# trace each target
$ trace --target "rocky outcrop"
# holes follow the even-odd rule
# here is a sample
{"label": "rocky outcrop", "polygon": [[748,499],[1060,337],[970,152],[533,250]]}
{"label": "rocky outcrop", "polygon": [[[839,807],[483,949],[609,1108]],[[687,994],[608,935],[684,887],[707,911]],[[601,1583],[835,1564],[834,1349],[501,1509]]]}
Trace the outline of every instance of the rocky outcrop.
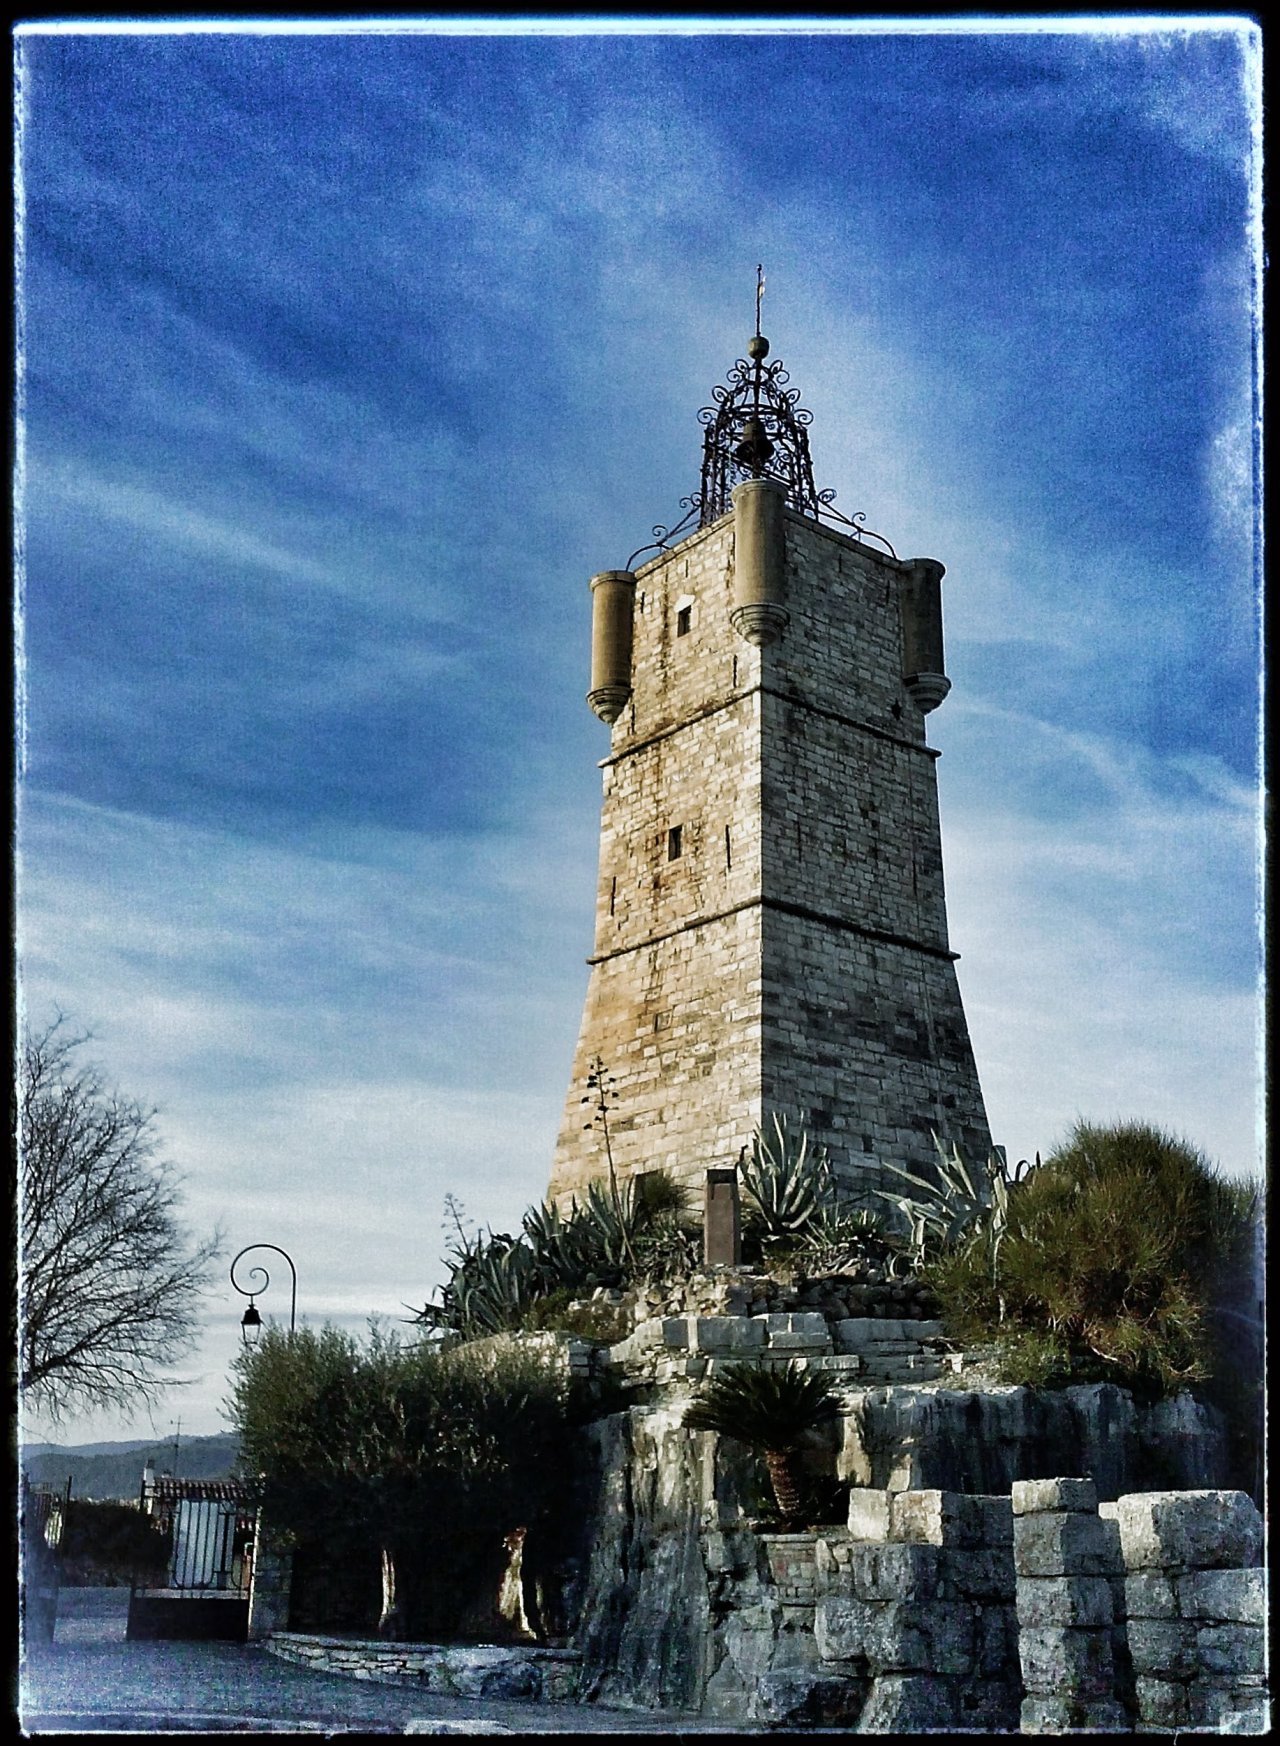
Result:
{"label": "rocky outcrop", "polygon": [[616,1706],[700,1708],[706,1681],[711,1599],[699,1538],[716,1493],[714,1438],[682,1430],[682,1408],[635,1409],[599,1422],[589,1430],[598,1488],[590,1510],[590,1543],[575,1646],[582,1652],[582,1690],[585,1697]]}
{"label": "rocky outcrop", "polygon": [[[831,1440],[813,1439],[808,1458],[852,1482],[846,1523],[796,1535],[762,1533],[756,1515],[765,1502],[754,1457],[734,1440],[683,1429],[688,1382],[653,1404],[610,1417],[590,1428],[594,1480],[583,1504],[584,1560],[573,1645],[582,1655],[582,1696],[619,1707],[670,1708],[785,1727],[830,1726],[869,1732],[1017,1726],[1021,1690],[1009,1493],[1016,1480],[1053,1484],[1058,1515],[1073,1485],[1086,1487],[1093,1512],[1079,1518],[1107,1540],[1107,1569],[1026,1570],[1027,1650],[1034,1680],[1048,1681],[1057,1662],[1084,1655],[1122,1714],[1133,1701],[1123,1629],[1123,1580],[1114,1521],[1100,1523],[1095,1500],[1137,1491],[1174,1468],[1192,1488],[1221,1458],[1221,1436],[1213,1416],[1190,1400],[1143,1408],[1121,1389],[1099,1384],[1053,1393],[1017,1388],[966,1391],[907,1385],[842,1393],[844,1410]],[[1044,1597],[1030,1579],[1065,1574],[1079,1580],[1069,1595]],[[1056,1479],[1063,1472],[1093,1475],[1091,1482]]]}
{"label": "rocky outcrop", "polygon": [[1093,1384],[1053,1391],[1011,1386],[964,1390],[907,1386],[872,1388],[848,1396],[838,1474],[855,1485],[895,1490],[930,1488],[982,1494],[1008,1493],[1014,1481],[1072,1473],[1092,1475],[1100,1498],[1109,1499],[1153,1485],[1175,1489],[1195,1489],[1220,1483],[1227,1452],[1220,1415],[1186,1395],[1145,1407],[1115,1385]]}

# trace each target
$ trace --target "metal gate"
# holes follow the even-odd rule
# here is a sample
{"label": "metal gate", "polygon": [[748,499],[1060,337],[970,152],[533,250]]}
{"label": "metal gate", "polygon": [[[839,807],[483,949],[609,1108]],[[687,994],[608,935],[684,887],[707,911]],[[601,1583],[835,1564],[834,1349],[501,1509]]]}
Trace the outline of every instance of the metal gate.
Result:
{"label": "metal gate", "polygon": [[157,1479],[148,1472],[143,1479],[140,1507],[169,1534],[169,1562],[164,1586],[131,1586],[127,1638],[220,1639],[244,1641],[247,1635],[256,1507],[247,1489],[233,1481],[178,1480],[166,1475]]}
{"label": "metal gate", "polygon": [[24,1643],[52,1642],[55,1630],[61,1575],[61,1548],[71,1494],[71,1480],[68,1476],[63,1492],[46,1485],[30,1485],[25,1472],[21,1476],[20,1520],[21,1550],[21,1622]]}

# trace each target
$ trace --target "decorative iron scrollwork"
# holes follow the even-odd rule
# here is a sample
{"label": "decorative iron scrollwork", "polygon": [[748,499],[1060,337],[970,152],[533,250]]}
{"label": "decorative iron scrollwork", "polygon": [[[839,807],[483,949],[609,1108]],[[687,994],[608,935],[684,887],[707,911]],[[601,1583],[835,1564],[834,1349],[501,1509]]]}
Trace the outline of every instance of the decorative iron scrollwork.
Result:
{"label": "decorative iron scrollwork", "polygon": [[[799,391],[790,385],[790,375],[779,360],[766,364],[770,342],[757,330],[748,345],[749,358],[738,358],[724,383],[713,390],[712,404],[701,409],[698,416],[705,429],[700,493],[684,501],[698,511],[700,527],[708,526],[730,511],[733,488],[743,480],[762,477],[777,481],[785,488],[789,505],[803,514],[841,524],[854,538],[875,540],[897,558],[888,540],[864,526],[865,514],[860,511],[851,518],[834,508],[835,489],[816,490],[807,434],[813,413],[799,404]],[[691,518],[692,511],[674,532],[680,531]]]}
{"label": "decorative iron scrollwork", "polygon": [[700,526],[707,526],[729,512],[733,487],[743,480],[765,477],[783,484],[792,507],[817,518],[820,500],[814,483],[807,431],[813,415],[799,404],[799,391],[789,386],[790,377],[780,360],[767,365],[768,340],[757,333],[749,344],[750,359],[739,358],[729,372],[727,383],[714,388],[711,405],[701,408],[698,417],[705,429],[700,493]]}
{"label": "decorative iron scrollwork", "polygon": [[[686,512],[679,522],[669,527],[663,524],[655,524],[652,529],[653,541],[644,545],[631,554],[625,567],[630,570],[639,556],[648,551],[664,551],[668,549],[671,540],[682,533],[692,522],[700,510],[702,501],[700,495],[695,493],[680,500],[680,507]],[[698,525],[705,525],[705,518]]]}
{"label": "decorative iron scrollwork", "polygon": [[790,385],[790,375],[779,360],[766,364],[770,342],[759,330],[765,278],[762,264],[757,270],[755,333],[747,344],[747,357],[736,359],[725,383],[713,389],[712,402],[697,414],[705,430],[700,491],[680,500],[685,514],[674,526],[654,525],[653,540],[630,554],[627,570],[646,552],[662,552],[695,521],[699,528],[711,525],[731,510],[733,488],[744,480],[766,478],[783,486],[789,506],[805,515],[840,523],[856,540],[874,539],[894,557],[898,556],[886,538],[864,527],[865,516],[861,511],[850,518],[834,508],[835,490],[815,488],[807,433],[813,414],[800,404],[799,391]]}

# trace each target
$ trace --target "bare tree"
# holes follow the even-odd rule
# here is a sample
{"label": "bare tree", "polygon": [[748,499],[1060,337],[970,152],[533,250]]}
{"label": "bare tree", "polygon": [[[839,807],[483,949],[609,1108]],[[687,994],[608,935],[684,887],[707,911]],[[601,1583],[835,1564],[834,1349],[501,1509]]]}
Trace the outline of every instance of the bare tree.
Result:
{"label": "bare tree", "polygon": [[159,1155],[154,1112],[106,1085],[97,1067],[78,1061],[87,1036],[66,1033],[61,1015],[41,1033],[26,1036],[18,1076],[19,1221],[19,1378],[23,1401],[56,1419],[70,1407],[93,1408],[151,1399],[177,1380],[168,1371],[196,1341],[199,1299],[221,1244],[220,1233],[203,1242],[192,1241],[177,1219],[181,1179]]}

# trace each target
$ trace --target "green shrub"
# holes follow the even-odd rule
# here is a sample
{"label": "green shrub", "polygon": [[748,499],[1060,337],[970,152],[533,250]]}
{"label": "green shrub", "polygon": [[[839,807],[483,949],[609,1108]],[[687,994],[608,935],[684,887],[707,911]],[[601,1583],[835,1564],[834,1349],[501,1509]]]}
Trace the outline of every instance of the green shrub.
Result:
{"label": "green shrub", "polygon": [[949,1331],[960,1340],[995,1344],[1005,1380],[1048,1383],[1100,1379],[1120,1382],[1152,1396],[1208,1379],[1216,1358],[1209,1314],[1233,1278],[1249,1240],[1253,1210],[1251,1192],[1223,1179],[1194,1148],[1146,1124],[1081,1125],[1024,1180],[1008,1184],[1006,1222],[997,1247],[977,1235],[942,1248],[923,1270],[939,1298]]}
{"label": "green shrub", "polygon": [[385,1578],[380,1629],[392,1610],[415,1632],[450,1630],[471,1598],[475,1578],[509,1532],[525,1526],[536,1548],[562,1533],[574,1467],[575,1427],[593,1409],[582,1391],[547,1357],[502,1337],[442,1351],[375,1329],[364,1343],[333,1327],[287,1333],[270,1328],[257,1347],[237,1357],[229,1412],[241,1439],[242,1465],[259,1479],[268,1520],[305,1547],[323,1543],[351,1562],[368,1593],[377,1593],[369,1568],[381,1559]]}
{"label": "green shrub", "polygon": [[156,1584],[164,1581],[170,1556],[170,1536],[154,1519],[132,1504],[72,1498],[67,1504],[60,1549],[63,1563],[63,1581],[73,1584],[99,1584],[111,1586],[136,1580]]}
{"label": "green shrub", "polygon": [[547,1330],[563,1332],[611,1345],[625,1338],[631,1331],[631,1317],[624,1307],[599,1298],[582,1302],[570,1287],[559,1287],[554,1291],[534,1301],[524,1319],[523,1328],[530,1331]]}

